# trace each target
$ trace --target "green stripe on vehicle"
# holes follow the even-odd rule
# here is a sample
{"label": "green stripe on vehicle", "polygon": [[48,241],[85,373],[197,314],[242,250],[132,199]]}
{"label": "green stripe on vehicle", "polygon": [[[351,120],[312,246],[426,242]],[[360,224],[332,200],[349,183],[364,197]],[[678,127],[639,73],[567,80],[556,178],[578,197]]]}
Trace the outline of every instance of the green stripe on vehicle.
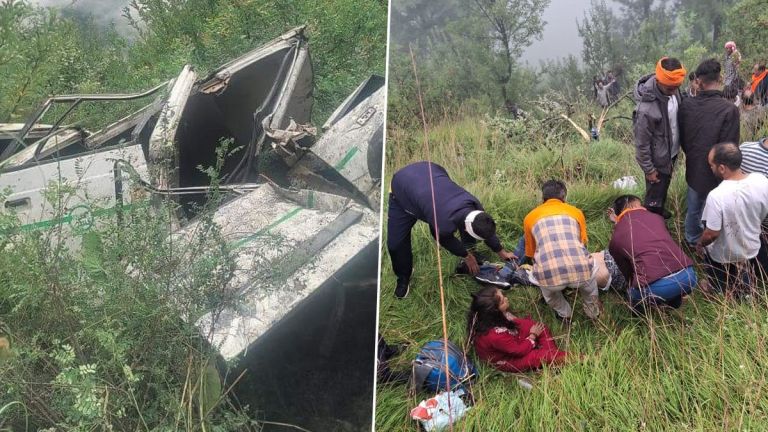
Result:
{"label": "green stripe on vehicle", "polygon": [[337,163],[334,167],[337,171],[341,171],[359,151],[358,147],[355,146],[350,149],[342,159],[342,160]]}
{"label": "green stripe on vehicle", "polygon": [[[70,213],[61,217],[40,221],[22,225],[19,228],[20,231],[25,232],[51,228],[59,225],[71,223],[74,218]],[[92,211],[91,214],[94,217],[98,217],[116,214],[121,209],[124,211],[129,211],[141,207],[147,206],[149,202],[145,201],[134,204],[126,204],[121,207],[117,206],[106,208],[100,208]]]}
{"label": "green stripe on vehicle", "polygon": [[232,243],[232,248],[237,248],[243,246],[243,245],[252,241],[266,232],[275,227],[291,219],[297,215],[302,209],[302,207],[298,207],[286,213],[274,222],[250,235]]}

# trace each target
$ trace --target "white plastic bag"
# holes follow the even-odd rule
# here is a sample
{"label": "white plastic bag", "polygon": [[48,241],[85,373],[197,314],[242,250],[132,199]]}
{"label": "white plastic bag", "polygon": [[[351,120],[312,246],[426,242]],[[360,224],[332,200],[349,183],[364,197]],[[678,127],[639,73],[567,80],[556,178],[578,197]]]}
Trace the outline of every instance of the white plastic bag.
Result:
{"label": "white plastic bag", "polygon": [[624,176],[619,179],[615,180],[612,184],[615,189],[626,190],[632,190],[637,188],[638,184],[636,178],[633,176]]}
{"label": "white plastic bag", "polygon": [[[463,389],[450,392],[444,392],[440,393],[434,397],[420,402],[418,406],[411,410],[410,414],[413,419],[419,421],[426,432],[446,430],[452,423],[463,417],[466,412],[469,408],[459,396],[465,395]],[[449,399],[450,401],[450,416],[449,413]]]}

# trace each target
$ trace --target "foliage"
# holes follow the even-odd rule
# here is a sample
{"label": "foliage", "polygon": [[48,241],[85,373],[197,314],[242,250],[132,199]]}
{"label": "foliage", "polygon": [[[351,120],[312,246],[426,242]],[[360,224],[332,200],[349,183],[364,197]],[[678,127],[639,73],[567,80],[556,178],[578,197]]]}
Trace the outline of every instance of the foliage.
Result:
{"label": "foliage", "polygon": [[[170,239],[168,213],[145,205],[138,205],[118,219],[115,214],[97,227],[81,232],[81,252],[71,252],[68,238],[74,234],[64,224],[41,231],[17,232],[9,227],[20,227],[14,215],[2,213],[4,231],[0,239],[4,252],[0,259],[0,333],[10,338],[12,356],[0,360],[0,379],[4,384],[0,405],[19,403],[27,409],[14,411],[4,420],[12,427],[28,423],[36,428],[56,427],[68,430],[127,430],[159,428],[192,430],[207,427],[227,427],[250,422],[245,416],[222,404],[219,376],[211,376],[210,367],[218,358],[193,325],[203,312],[236,306],[236,299],[224,291],[234,270],[230,249],[212,220],[203,218],[204,227],[186,243]],[[58,214],[64,214],[70,195],[78,192],[76,187],[60,187],[54,182],[45,195]],[[206,259],[182,259],[178,257],[202,257]]]}
{"label": "foliage", "polygon": [[[31,231],[12,215],[0,210],[0,339],[11,344],[0,348],[0,429],[27,430],[259,430],[261,426],[227,402],[215,367],[219,358],[193,324],[204,313],[238,305],[227,283],[235,270],[231,244],[224,241],[208,210],[224,197],[214,192],[198,214],[198,230],[186,242],[170,235],[173,225],[168,216],[179,210],[170,202],[156,206],[138,205],[120,219],[113,213],[98,226],[78,233],[79,252],[71,251],[67,226]],[[320,124],[367,75],[384,72],[387,1],[333,0],[321,3],[308,0],[135,0],[123,12],[135,27],[136,39],[128,39],[86,17],[36,7],[28,0],[1,0],[0,13],[0,122],[21,121],[51,94],[132,92],[146,89],[177,76],[184,64],[192,63],[199,76],[294,27],[306,24],[315,77],[313,122]],[[80,193],[73,179],[64,183],[53,182],[44,194],[60,216],[65,214],[71,195]],[[118,104],[84,106],[74,121],[87,125],[102,125],[115,119]],[[231,150],[224,146],[217,153],[217,167],[199,167],[216,187],[224,155]],[[50,118],[66,109],[54,107],[49,112]]]}
{"label": "foliage", "polygon": [[[766,298],[737,304],[718,297],[708,298],[696,290],[679,312],[655,312],[644,318],[633,317],[621,296],[614,292],[600,294],[606,310],[599,322],[591,323],[581,312],[580,299],[575,299],[575,319],[570,329],[562,327],[549,308],[539,303],[540,294],[534,287],[518,287],[506,292],[513,313],[543,321],[553,332],[559,345],[572,354],[573,362],[561,368],[523,374],[504,374],[480,363],[479,380],[471,387],[477,403],[453,429],[474,431],[531,430],[708,430],[760,430],[768,419],[766,385],[763,366],[768,359]],[[501,241],[511,250],[522,233],[522,219],[540,201],[539,184],[550,177],[564,180],[568,187],[568,201],[585,211],[587,220],[590,252],[604,249],[612,229],[603,212],[620,192],[610,186],[614,179],[627,175],[643,178],[635,162],[631,139],[616,139],[630,126],[624,122],[603,131],[601,140],[588,142],[568,134],[551,146],[546,144],[547,133],[539,122],[511,122],[512,134],[474,116],[439,119],[430,128],[431,155],[424,152],[420,130],[407,130],[391,124],[387,150],[387,177],[406,164],[429,156],[447,169],[453,179],[477,196],[498,222]],[[394,299],[395,280],[385,247],[382,251],[380,332],[389,343],[406,343],[404,351],[389,364],[395,370],[408,369],[421,345],[442,335],[434,241],[424,223],[414,226],[413,248],[415,267],[407,300]],[[460,344],[465,344],[465,314],[478,283],[464,276],[450,276],[457,259],[443,250],[442,260],[447,310],[448,338]],[[404,414],[428,394],[409,395],[402,385],[378,386],[376,430],[411,431],[416,425]],[[684,170],[678,170],[671,187],[670,206],[674,216],[669,225],[673,237],[682,241],[685,188]],[[571,108],[579,125],[590,108],[584,99]],[[516,381],[524,376],[534,383],[532,391],[523,389]],[[494,255],[482,246],[482,252],[493,259]]]}
{"label": "foliage", "polygon": [[541,15],[549,0],[517,0],[500,2],[475,0],[466,4],[454,1],[434,2],[419,0],[405,0],[392,3],[392,30],[390,47],[388,117],[406,122],[414,119],[418,109],[410,49],[413,49],[418,72],[425,89],[424,102],[428,112],[443,114],[471,105],[482,111],[490,112],[506,110],[513,104],[523,102],[534,93],[536,77],[533,71],[525,69],[518,64],[517,57],[535,38],[539,38],[544,25]]}
{"label": "foliage", "polygon": [[578,32],[583,41],[582,58],[589,69],[601,75],[615,65],[623,64],[625,60],[626,45],[624,39],[618,35],[621,27],[615,15],[604,0],[592,2],[591,8],[584,18],[578,25]]}
{"label": "foliage", "polygon": [[758,0],[740,0],[727,13],[725,33],[728,39],[736,41],[744,58],[741,65],[746,65],[747,72],[751,73],[751,66],[755,63],[768,60],[768,45],[766,41],[768,37],[768,11],[765,7],[765,2]]}
{"label": "foliage", "polygon": [[113,29],[100,27],[91,20],[60,14],[56,10],[33,7],[28,0],[5,0],[0,5],[0,31],[3,37],[0,44],[0,70],[5,78],[0,86],[0,121],[20,121],[48,95],[67,93],[128,92],[143,90],[178,75],[184,64],[191,63],[201,75],[294,27],[307,24],[315,76],[315,92],[314,123],[321,124],[344,98],[366,77],[374,73],[383,74],[386,49],[386,1],[336,0],[320,3],[307,0],[293,0],[288,4],[274,0],[132,0],[123,15],[133,23],[137,36],[133,41],[117,34]]}

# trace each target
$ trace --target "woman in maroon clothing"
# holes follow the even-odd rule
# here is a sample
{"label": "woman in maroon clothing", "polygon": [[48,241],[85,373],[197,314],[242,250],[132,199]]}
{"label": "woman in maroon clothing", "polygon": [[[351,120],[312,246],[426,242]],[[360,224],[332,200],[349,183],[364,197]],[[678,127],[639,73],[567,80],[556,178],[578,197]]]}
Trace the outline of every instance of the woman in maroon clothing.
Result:
{"label": "woman in maroon clothing", "polygon": [[520,372],[537,369],[546,364],[562,363],[567,353],[559,350],[547,328],[542,324],[529,319],[517,318],[508,311],[508,301],[501,291],[494,287],[486,287],[474,294],[468,317],[468,333],[474,345],[477,356],[497,369],[508,372]]}

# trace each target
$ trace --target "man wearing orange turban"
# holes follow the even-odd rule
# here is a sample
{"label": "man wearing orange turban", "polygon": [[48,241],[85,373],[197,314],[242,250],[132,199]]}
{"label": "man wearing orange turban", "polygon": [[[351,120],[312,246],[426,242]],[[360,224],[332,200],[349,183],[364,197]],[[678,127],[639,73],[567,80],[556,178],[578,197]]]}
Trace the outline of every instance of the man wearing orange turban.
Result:
{"label": "man wearing orange turban", "polygon": [[657,63],[655,73],[640,78],[635,88],[634,97],[637,104],[634,116],[634,131],[636,151],[636,160],[645,174],[646,184],[646,192],[644,200],[644,207],[666,218],[670,217],[670,213],[664,209],[672,173],[680,147],[679,131],[677,117],[681,96],[679,89],[686,77],[686,71],[677,59],[664,57]]}

